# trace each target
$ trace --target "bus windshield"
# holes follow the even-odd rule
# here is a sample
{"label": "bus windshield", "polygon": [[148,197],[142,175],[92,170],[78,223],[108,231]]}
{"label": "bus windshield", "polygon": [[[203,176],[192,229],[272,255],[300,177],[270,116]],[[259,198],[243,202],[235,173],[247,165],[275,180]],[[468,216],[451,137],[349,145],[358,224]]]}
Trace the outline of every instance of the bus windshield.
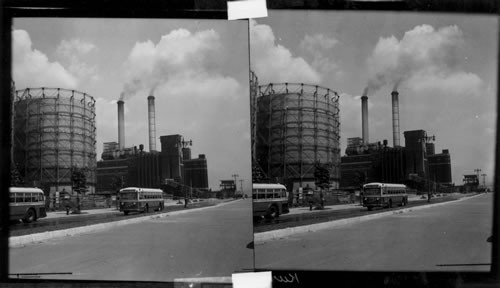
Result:
{"label": "bus windshield", "polygon": [[137,200],[137,193],[132,191],[125,191],[120,193],[121,200]]}
{"label": "bus windshield", "polygon": [[364,191],[364,195],[380,195],[380,188],[365,188]]}

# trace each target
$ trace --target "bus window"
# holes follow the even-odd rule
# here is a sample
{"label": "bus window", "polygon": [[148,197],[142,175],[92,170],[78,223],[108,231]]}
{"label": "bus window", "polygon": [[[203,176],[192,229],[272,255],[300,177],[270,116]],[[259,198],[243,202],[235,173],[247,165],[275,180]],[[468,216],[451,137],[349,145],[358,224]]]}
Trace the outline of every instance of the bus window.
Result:
{"label": "bus window", "polygon": [[273,198],[280,198],[280,189],[274,189],[273,194]]}
{"label": "bus window", "polygon": [[15,197],[16,193],[10,193],[10,203],[15,203],[16,199]]}
{"label": "bus window", "polygon": [[24,198],[23,195],[24,197],[23,193],[15,193],[15,201],[16,203],[20,203],[24,202]]}

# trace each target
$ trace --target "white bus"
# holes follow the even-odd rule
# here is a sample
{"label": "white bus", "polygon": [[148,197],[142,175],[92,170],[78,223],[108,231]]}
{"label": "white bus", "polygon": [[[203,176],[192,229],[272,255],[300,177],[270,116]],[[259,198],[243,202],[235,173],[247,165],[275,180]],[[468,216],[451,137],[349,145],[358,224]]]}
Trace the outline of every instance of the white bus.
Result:
{"label": "white bus", "polygon": [[164,207],[164,203],[163,192],[161,189],[141,188],[133,187],[129,187],[120,190],[119,194],[120,212],[124,212],[125,215],[127,215],[131,212],[142,212],[146,213],[155,210],[162,211]]}
{"label": "white bus", "polygon": [[9,192],[10,190],[9,210],[10,208],[10,220],[17,220],[21,219],[25,223],[30,223],[39,219],[47,216],[46,211],[46,206],[44,192],[38,188],[16,187],[10,187]]}
{"label": "white bus", "polygon": [[263,184],[257,183],[253,185],[252,195],[253,199],[253,217],[259,217],[263,216],[268,219],[272,218],[279,217],[279,215],[289,213],[288,197],[288,193],[285,186],[280,184]]}
{"label": "white bus", "polygon": [[407,187],[405,185],[401,184],[375,183],[370,183],[363,185],[362,197],[363,201],[363,207],[367,207],[371,211],[374,207],[386,207],[391,208],[395,205],[399,205],[404,206],[408,203]]}

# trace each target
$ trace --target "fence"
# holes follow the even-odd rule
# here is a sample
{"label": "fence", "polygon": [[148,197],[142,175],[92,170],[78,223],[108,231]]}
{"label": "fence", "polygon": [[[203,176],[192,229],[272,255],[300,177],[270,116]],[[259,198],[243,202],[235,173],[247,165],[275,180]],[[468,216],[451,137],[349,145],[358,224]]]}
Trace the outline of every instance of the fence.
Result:
{"label": "fence", "polygon": [[70,197],[65,199],[60,197],[59,201],[57,201],[56,197],[47,197],[48,200],[46,205],[49,211],[54,211],[65,210],[67,205],[68,206],[75,209],[78,205],[78,200],[80,203],[80,209],[86,209],[109,208],[114,206],[114,204],[110,197],[102,195],[88,194],[90,195],[83,195],[79,197],[75,195],[71,195]]}
{"label": "fence", "polygon": [[314,205],[321,205],[321,196],[323,199],[323,205],[329,205],[346,204],[355,203],[358,201],[354,192],[338,190],[326,190],[324,191],[312,191],[312,194],[306,195],[301,199],[299,198],[297,202],[296,194],[291,201],[291,206],[309,206],[309,202],[312,201]]}

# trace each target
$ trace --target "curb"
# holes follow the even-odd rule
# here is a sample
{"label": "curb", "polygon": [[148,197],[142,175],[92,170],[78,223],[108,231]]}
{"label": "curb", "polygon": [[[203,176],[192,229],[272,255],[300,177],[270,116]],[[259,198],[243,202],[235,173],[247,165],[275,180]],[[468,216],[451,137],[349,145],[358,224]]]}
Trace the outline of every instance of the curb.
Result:
{"label": "curb", "polygon": [[309,225],[293,227],[269,231],[258,233],[254,233],[254,241],[255,245],[262,244],[267,241],[275,240],[297,234],[317,231],[352,224],[380,218],[391,215],[395,215],[428,208],[440,206],[452,203],[455,203],[476,197],[484,194],[476,194],[478,195],[468,196],[455,200],[432,204],[424,205],[392,211],[377,213],[358,217],[348,218],[326,222]]}
{"label": "curb", "polygon": [[61,230],[51,231],[14,237],[9,237],[9,248],[15,248],[27,245],[41,242],[52,239],[78,235],[92,232],[96,232],[110,229],[116,227],[140,222],[153,219],[165,218],[171,215],[176,215],[188,213],[195,211],[205,210],[226,205],[235,201],[229,201],[211,206],[185,210],[167,212],[160,214],[151,215],[122,220],[79,227]]}

